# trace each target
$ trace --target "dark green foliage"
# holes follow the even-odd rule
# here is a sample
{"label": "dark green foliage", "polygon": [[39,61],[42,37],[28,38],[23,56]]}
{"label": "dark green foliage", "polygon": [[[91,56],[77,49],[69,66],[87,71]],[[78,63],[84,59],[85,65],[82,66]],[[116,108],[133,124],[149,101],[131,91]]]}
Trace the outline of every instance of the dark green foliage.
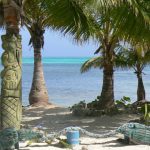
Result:
{"label": "dark green foliage", "polygon": [[49,13],[51,16],[51,21],[50,19],[52,26],[50,26],[54,29],[59,30],[65,34],[68,33],[73,35],[75,39],[79,39],[77,38],[82,37],[86,40],[89,36],[89,27],[87,17],[84,12],[84,8],[86,4],[87,1],[85,0],[80,1],[76,0],[46,0],[47,6],[49,9]]}
{"label": "dark green foliage", "polygon": [[130,97],[122,96],[124,97],[119,100],[116,100],[116,104],[119,108],[119,106],[129,107],[131,105],[131,101]]}
{"label": "dark green foliage", "polygon": [[93,101],[87,104],[87,107],[93,109],[99,109],[99,102],[101,98],[100,96],[96,96],[98,97]]}
{"label": "dark green foliage", "polygon": [[106,114],[107,115],[114,115],[118,113],[118,111],[117,107],[114,107],[110,109],[99,109],[99,105],[101,98],[100,96],[96,96],[98,97],[93,101],[89,103],[87,103],[84,101],[80,101],[79,103],[75,104],[71,107],[70,108],[71,112],[72,110],[73,115],[78,116],[101,116]]}
{"label": "dark green foliage", "polygon": [[[113,108],[109,109],[103,109],[103,110],[99,108],[99,104],[101,100],[101,98],[102,97],[98,96],[97,97],[95,100],[88,103],[85,102],[85,100],[73,105],[70,109],[72,111],[73,115],[78,116],[93,116],[110,115],[114,115],[122,113],[139,113],[139,111],[138,112],[136,107],[131,104],[131,100],[130,97],[124,96],[119,100],[116,100],[115,102],[115,106]],[[143,113],[143,115],[145,111],[145,107],[144,106],[144,110],[142,106],[143,111]],[[150,110],[149,105],[148,106],[147,110]],[[148,117],[148,115],[144,115],[147,117]],[[142,111],[140,111],[141,114],[142,112]]]}
{"label": "dark green foliage", "polygon": [[88,114],[86,113],[87,107],[87,103],[86,105],[85,101],[80,101],[79,103],[75,104],[71,107],[70,106],[70,111],[72,111],[72,113],[76,116],[84,116]]}

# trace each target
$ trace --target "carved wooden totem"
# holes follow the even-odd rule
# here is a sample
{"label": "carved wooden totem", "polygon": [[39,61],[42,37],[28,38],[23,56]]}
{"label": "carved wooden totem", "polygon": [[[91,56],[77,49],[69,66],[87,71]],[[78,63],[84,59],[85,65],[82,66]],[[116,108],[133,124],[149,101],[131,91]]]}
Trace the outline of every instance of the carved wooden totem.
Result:
{"label": "carved wooden totem", "polygon": [[1,124],[1,128],[14,127],[17,129],[21,128],[20,127],[22,107],[21,96],[21,71],[22,73],[21,64],[21,54],[21,36],[11,35],[10,35],[7,34],[2,36],[2,46],[4,50],[4,52],[2,55],[2,64],[4,67],[3,71],[1,73],[1,79],[2,77],[1,86],[1,106],[0,104],[1,110]]}

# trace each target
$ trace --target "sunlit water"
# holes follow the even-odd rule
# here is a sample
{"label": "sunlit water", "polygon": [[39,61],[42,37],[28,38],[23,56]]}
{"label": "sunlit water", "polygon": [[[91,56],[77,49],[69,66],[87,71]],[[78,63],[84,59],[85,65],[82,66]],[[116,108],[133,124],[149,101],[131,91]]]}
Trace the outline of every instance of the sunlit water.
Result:
{"label": "sunlit water", "polygon": [[[44,64],[43,65],[46,84],[51,102],[61,106],[69,106],[82,100],[87,100],[85,101],[89,102],[95,99],[97,95],[100,95],[100,93],[102,85],[102,79],[103,75],[101,70],[97,69],[93,69],[88,72],[84,74],[80,74],[80,70],[81,64],[88,58],[47,58],[43,59]],[[135,75],[133,70],[128,71],[128,70],[123,71],[121,70],[116,70],[115,73],[115,82],[114,80],[115,88],[115,99],[119,99],[123,97],[124,96],[128,96],[134,101],[136,100],[137,80],[136,75]],[[28,105],[28,97],[31,86],[32,81],[33,69],[33,59],[31,58],[25,59],[23,59],[23,81],[22,86],[23,90],[22,94],[23,98],[23,105]],[[147,99],[149,99],[150,97],[150,69],[146,68],[144,72],[146,74],[143,77],[146,91],[147,95]]]}

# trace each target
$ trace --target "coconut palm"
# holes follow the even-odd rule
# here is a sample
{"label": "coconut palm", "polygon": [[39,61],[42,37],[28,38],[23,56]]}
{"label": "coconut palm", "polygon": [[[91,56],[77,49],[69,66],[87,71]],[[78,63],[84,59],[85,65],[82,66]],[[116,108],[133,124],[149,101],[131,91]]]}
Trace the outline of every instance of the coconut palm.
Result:
{"label": "coconut palm", "polygon": [[50,26],[48,23],[50,19],[50,16],[47,12],[46,14],[45,8],[41,5],[45,5],[44,1],[38,0],[32,0],[34,1],[29,1],[25,6],[25,25],[27,28],[30,34],[31,38],[29,44],[33,44],[32,45],[34,49],[34,72],[33,76],[32,85],[29,96],[29,101],[30,105],[47,105],[48,103],[48,93],[45,82],[44,77],[43,69],[42,64],[42,60],[41,51],[44,45],[44,33],[46,28]]}
{"label": "coconut palm", "polygon": [[[97,26],[96,27],[94,36],[95,36],[97,41],[101,44],[99,48],[96,50],[95,54],[99,54],[101,56],[94,58],[93,58],[84,63],[82,67],[81,68],[81,72],[85,72],[86,71],[92,67],[96,67],[103,68],[103,82],[101,94],[100,93],[101,98],[99,104],[99,109],[108,109],[114,106],[114,76],[115,50],[119,45],[119,37],[117,36],[113,27],[113,25],[110,18],[109,17],[107,18],[103,16],[102,15],[100,19],[96,19],[93,25]],[[99,20],[101,21],[96,21]]]}
{"label": "coconut palm", "polygon": [[[145,15],[144,15],[142,7],[138,7],[140,6],[135,4],[137,3],[132,3],[132,2],[127,0],[127,1],[116,0],[114,3],[108,2],[105,1],[107,5],[107,11],[103,11],[103,6],[99,5],[98,4],[102,2],[97,2],[97,4],[98,8],[97,7],[96,13],[94,17],[96,21],[93,21],[93,19],[90,19],[90,23],[93,29],[92,30],[93,34],[92,35],[97,41],[101,43],[101,45],[97,51],[96,50],[96,54],[100,52],[100,57],[93,58],[92,60],[89,60],[82,65],[81,72],[84,72],[88,70],[92,67],[98,67],[103,68],[103,84],[102,88],[100,104],[100,108],[108,108],[114,105],[114,101],[113,80],[113,76],[114,66],[117,65],[115,56],[116,56],[115,52],[115,48],[117,48],[119,44],[120,39],[131,40],[140,40],[144,41],[148,40],[149,37],[147,33],[150,31],[148,25],[147,27],[148,22],[146,18],[149,16]],[[91,12],[92,16],[94,14],[92,8],[91,7]],[[140,35],[139,37],[139,30],[142,28]],[[145,12],[147,11],[146,9]],[[131,20],[133,19],[134,21]],[[132,30],[132,35],[131,33]]]}
{"label": "coconut palm", "polygon": [[[137,76],[138,81],[137,94],[137,101],[145,100],[146,97],[144,85],[142,76],[144,68],[148,65],[150,64],[150,50],[149,52],[147,45],[146,47],[145,45],[143,50],[143,45],[141,46],[138,44],[136,45],[130,49],[125,49],[125,48],[121,46],[116,52],[114,62],[114,67],[117,68],[125,69],[130,68],[134,69],[135,73]],[[85,72],[92,68],[98,68],[103,69],[104,67],[104,59],[101,54],[101,56],[96,57],[88,60],[83,64],[81,68],[81,72]]]}
{"label": "coconut palm", "polygon": [[136,43],[129,49],[123,49],[118,53],[118,57],[117,62],[121,68],[130,68],[134,69],[135,72],[134,72],[137,76],[138,81],[137,92],[137,101],[145,100],[146,99],[146,95],[144,85],[142,76],[144,68],[148,65],[150,64],[150,53],[149,48],[145,43],[144,45],[140,43]]}
{"label": "coconut palm", "polygon": [[[107,63],[109,60],[108,61],[108,57],[107,60],[106,61],[107,53],[106,55],[107,51],[106,52],[102,52],[105,50],[101,50],[101,52],[99,54],[100,56],[95,57],[88,60],[82,65],[81,69],[81,73],[87,72],[88,71],[92,68],[96,68],[103,69],[103,79],[102,90],[100,94],[99,109],[108,109],[114,106],[115,105],[114,100],[114,68],[117,66],[116,61],[116,57],[115,50],[114,48],[112,56],[113,58],[113,62],[111,59],[108,66]],[[104,57],[104,53],[106,54]],[[109,64],[112,63],[111,65]],[[117,46],[116,47],[117,49]]]}
{"label": "coconut palm", "polygon": [[[65,33],[69,32],[73,30],[77,32],[79,31],[77,30],[82,30],[88,27],[87,23],[86,18],[83,13],[81,8],[74,2],[75,8],[72,4],[72,1],[65,0],[63,1],[51,1],[51,3],[47,5],[46,1],[36,0],[32,0],[34,1],[29,1],[25,6],[25,25],[27,28],[31,36],[30,43],[28,44],[32,44],[32,45],[34,49],[34,71],[32,85],[31,90],[29,96],[29,101],[30,105],[34,105],[39,106],[48,104],[48,94],[45,83],[42,65],[42,60],[41,51],[44,45],[44,33],[46,29],[48,29],[52,28],[58,30],[64,31]],[[84,28],[79,26],[78,24],[79,24],[85,27]],[[60,15],[62,18],[64,14],[64,17],[61,21]],[[77,6],[78,10],[75,10]],[[59,13],[63,11],[63,13]],[[69,13],[69,15],[65,14]]]}

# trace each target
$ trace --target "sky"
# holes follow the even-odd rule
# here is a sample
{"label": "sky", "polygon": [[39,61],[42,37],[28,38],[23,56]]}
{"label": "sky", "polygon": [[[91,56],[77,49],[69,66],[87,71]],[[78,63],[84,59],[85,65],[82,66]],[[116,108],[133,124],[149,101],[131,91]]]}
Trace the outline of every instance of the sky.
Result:
{"label": "sky", "polygon": [[[74,42],[72,38],[71,37],[67,37],[60,33],[55,31],[46,30],[44,37],[45,37],[45,43],[44,47],[42,51],[42,56],[45,57],[89,57],[93,56],[95,50],[97,49],[98,45],[94,42],[90,41],[89,43],[85,43],[81,45]],[[28,45],[30,37],[30,36],[27,30],[23,28],[22,30],[21,28],[22,41],[23,55],[24,59],[26,57],[33,57],[33,47],[32,47]],[[3,51],[1,47],[1,38],[0,40],[0,53],[1,55]],[[0,30],[0,36],[6,32]]]}

